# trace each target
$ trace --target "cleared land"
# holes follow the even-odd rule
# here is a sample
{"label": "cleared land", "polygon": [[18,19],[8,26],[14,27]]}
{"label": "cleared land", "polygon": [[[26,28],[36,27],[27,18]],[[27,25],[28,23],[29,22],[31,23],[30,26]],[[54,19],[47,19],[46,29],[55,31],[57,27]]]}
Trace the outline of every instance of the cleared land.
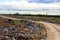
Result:
{"label": "cleared land", "polygon": [[[23,40],[35,40],[46,39],[47,33],[47,31],[43,24],[30,20],[20,19],[14,18],[3,16],[0,15],[0,29],[1,27],[0,31],[2,31],[0,33],[2,33],[2,35],[0,35],[1,36],[3,37],[0,37],[0,40],[4,39],[5,37],[6,40],[10,40],[11,39],[12,40],[13,36],[16,40],[21,40],[25,39]],[[3,34],[4,34],[4,35],[3,36]],[[7,38],[6,39],[6,37],[7,37]],[[8,38],[10,39],[7,39]],[[20,38],[21,39],[19,39],[19,38]],[[13,40],[14,40],[14,39],[13,38]],[[22,38],[23,38],[23,39],[22,39]]]}
{"label": "cleared land", "polygon": [[[30,21],[39,23],[43,23],[45,26],[47,30],[47,35],[48,35],[46,40],[60,40],[60,25],[59,27],[60,24],[56,24],[47,22],[35,21],[30,20]],[[16,20],[21,20],[19,19],[8,17],[2,16],[0,17],[7,18],[8,18]],[[46,17],[46,19],[47,19],[47,18]],[[60,21],[60,18],[59,19]]]}

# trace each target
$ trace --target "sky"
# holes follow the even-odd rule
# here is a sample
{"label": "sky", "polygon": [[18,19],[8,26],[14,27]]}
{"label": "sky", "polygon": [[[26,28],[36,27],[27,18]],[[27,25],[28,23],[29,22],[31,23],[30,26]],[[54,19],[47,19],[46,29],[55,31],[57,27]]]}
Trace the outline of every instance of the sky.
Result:
{"label": "sky", "polygon": [[42,10],[43,8],[43,11],[48,11],[48,9],[50,13],[52,9],[54,13],[55,10],[57,14],[60,13],[59,11],[60,9],[60,0],[0,0],[0,9],[10,9],[8,8],[15,9],[23,9],[36,10]]}

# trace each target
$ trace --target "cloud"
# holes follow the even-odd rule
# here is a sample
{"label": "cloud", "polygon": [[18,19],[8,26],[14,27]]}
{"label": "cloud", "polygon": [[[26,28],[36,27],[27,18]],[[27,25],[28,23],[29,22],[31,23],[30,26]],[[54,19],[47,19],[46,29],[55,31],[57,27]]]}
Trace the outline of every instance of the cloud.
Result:
{"label": "cloud", "polygon": [[[0,8],[3,7],[3,6],[7,8],[8,6],[8,9],[10,5],[11,8],[22,9],[28,9],[32,10],[33,9],[37,10],[41,10],[45,8],[46,9],[54,10],[55,9],[60,9],[60,2],[55,2],[47,4],[43,3],[38,3],[34,2],[30,3],[28,1],[30,0],[26,1],[28,0],[14,0],[16,1],[13,0],[11,1],[7,2],[9,1],[4,2],[0,2]],[[45,1],[49,1],[48,0],[45,0]],[[53,0],[49,0],[50,1],[51,1]],[[4,6],[4,5],[5,5],[6,6]]]}
{"label": "cloud", "polygon": [[51,3],[56,2],[60,2],[60,0],[29,0],[29,2],[33,3],[31,2],[42,3]]}
{"label": "cloud", "polygon": [[[53,12],[53,13],[60,13],[60,2],[57,2],[57,0],[50,3],[44,3],[45,2],[41,3],[40,1],[43,1],[43,0],[40,0],[40,1],[39,0],[35,0],[35,1],[33,0],[30,2],[29,0],[9,0],[10,1],[0,2],[0,8],[3,9],[5,8],[6,9],[6,8],[8,9],[11,8],[14,9],[15,8],[16,9],[40,10],[44,12],[49,12],[50,13],[50,12]],[[45,1],[52,1],[52,0],[45,0]],[[39,1],[39,3],[36,2]],[[59,11],[58,11],[59,10]]]}
{"label": "cloud", "polygon": [[0,2],[5,2],[16,1],[20,1],[18,0],[0,0]]}
{"label": "cloud", "polygon": [[[36,9],[40,10],[42,8],[55,9],[60,8],[60,2],[55,2],[47,4],[43,3],[37,3],[35,2],[29,3],[29,0],[14,0],[16,1],[13,0],[11,1],[6,2],[8,1],[5,2],[0,2],[0,7],[4,6],[2,5],[6,5],[19,9]],[[45,0],[45,1],[49,1],[48,0]],[[38,1],[40,0],[35,0]],[[50,1],[51,1],[53,0],[49,0]],[[57,0],[55,0],[55,1],[56,1]]]}

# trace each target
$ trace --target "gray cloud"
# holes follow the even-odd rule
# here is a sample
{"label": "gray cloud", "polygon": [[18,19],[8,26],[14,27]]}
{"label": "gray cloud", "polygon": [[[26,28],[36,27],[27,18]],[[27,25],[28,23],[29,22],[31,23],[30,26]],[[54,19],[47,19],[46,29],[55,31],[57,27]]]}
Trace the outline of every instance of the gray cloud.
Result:
{"label": "gray cloud", "polygon": [[60,2],[60,0],[28,0],[28,2],[33,3],[31,2],[42,3],[51,3],[56,2]]}

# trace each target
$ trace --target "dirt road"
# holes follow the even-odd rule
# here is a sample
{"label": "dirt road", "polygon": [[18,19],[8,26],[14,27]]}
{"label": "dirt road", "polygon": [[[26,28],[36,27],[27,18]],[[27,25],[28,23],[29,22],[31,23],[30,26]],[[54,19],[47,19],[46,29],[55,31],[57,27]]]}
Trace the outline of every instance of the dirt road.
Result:
{"label": "dirt road", "polygon": [[46,26],[47,30],[47,34],[48,34],[47,40],[60,40],[60,26],[59,26],[55,24],[45,22],[41,22]]}
{"label": "dirt road", "polygon": [[[39,23],[43,23],[45,26],[47,30],[47,36],[48,34],[47,39],[48,40],[60,40],[60,26],[56,24],[46,22],[42,22],[29,20],[30,21]],[[3,16],[0,15],[0,17],[11,19],[16,20],[21,20],[23,19],[18,19],[9,17]],[[24,18],[24,20],[25,20],[25,19]]]}

